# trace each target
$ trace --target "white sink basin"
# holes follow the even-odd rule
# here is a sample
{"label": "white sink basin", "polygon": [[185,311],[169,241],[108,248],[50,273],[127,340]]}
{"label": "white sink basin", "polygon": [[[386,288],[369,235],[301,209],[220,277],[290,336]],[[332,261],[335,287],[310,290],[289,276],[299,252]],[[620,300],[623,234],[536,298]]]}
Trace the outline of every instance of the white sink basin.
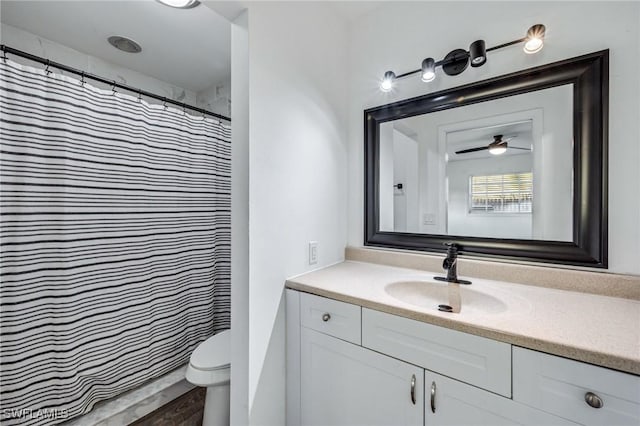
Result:
{"label": "white sink basin", "polygon": [[507,306],[504,302],[493,296],[474,289],[473,285],[464,285],[433,281],[412,280],[391,283],[385,286],[386,293],[397,300],[420,307],[438,310],[439,305],[447,305],[451,307],[451,312],[455,313],[459,312],[485,314],[497,314],[507,310]]}

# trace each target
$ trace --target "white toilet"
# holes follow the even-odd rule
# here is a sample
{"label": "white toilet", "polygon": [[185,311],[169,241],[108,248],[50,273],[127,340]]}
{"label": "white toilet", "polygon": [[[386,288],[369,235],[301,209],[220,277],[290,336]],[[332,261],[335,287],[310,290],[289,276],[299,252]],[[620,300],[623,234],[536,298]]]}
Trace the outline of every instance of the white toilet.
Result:
{"label": "white toilet", "polygon": [[207,388],[203,421],[203,426],[229,426],[230,420],[230,330],[225,330],[209,338],[200,344],[191,355],[189,364],[186,371],[186,378],[190,383]]}

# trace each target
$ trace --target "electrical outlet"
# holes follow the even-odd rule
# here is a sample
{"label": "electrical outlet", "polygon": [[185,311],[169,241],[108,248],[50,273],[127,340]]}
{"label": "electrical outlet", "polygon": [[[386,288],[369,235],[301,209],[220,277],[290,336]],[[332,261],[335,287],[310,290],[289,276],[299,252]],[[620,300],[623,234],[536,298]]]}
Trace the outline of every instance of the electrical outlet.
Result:
{"label": "electrical outlet", "polygon": [[311,241],[309,242],[309,246],[308,259],[309,265],[312,265],[317,264],[318,258],[318,245],[317,241]]}

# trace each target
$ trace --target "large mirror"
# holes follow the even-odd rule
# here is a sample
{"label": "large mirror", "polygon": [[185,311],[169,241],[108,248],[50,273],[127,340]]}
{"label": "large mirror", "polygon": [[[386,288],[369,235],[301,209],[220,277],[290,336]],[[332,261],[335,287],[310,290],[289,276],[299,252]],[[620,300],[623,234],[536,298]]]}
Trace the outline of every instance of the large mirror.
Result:
{"label": "large mirror", "polygon": [[463,248],[461,253],[587,266],[607,267],[607,218],[606,175],[608,72],[608,51],[603,51],[371,109],[365,111],[365,245],[432,251],[443,250],[443,242],[456,242]]}

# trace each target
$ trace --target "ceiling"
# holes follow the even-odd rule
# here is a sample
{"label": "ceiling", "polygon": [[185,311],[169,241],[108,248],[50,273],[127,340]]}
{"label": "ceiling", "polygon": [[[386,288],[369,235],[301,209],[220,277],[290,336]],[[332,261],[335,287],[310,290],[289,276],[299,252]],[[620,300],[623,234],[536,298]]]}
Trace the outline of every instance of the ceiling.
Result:
{"label": "ceiling", "polygon": [[[380,0],[376,1],[364,0],[319,0],[325,5],[336,15],[347,22],[351,22],[366,15],[383,6],[393,4],[388,0]],[[223,1],[217,0],[200,0],[203,4],[219,13],[230,21],[233,21],[245,9],[249,8],[252,2],[251,0],[227,0]]]}
{"label": "ceiling", "polygon": [[[514,155],[527,155],[532,153],[533,139],[533,128],[531,119],[514,122],[488,126],[476,127],[448,132],[446,136],[446,149],[447,161],[457,161],[486,158],[496,158]],[[403,119],[394,122],[394,128],[412,139],[418,140],[420,132],[424,130],[424,121],[419,114],[418,116]],[[502,134],[507,141],[508,147],[516,147],[525,149],[509,149],[498,157],[485,150],[462,154],[456,154],[456,151],[472,148],[487,146],[494,140],[493,135]]]}
{"label": "ceiling", "polygon": [[[183,88],[198,92],[230,78],[230,25],[227,20],[209,8],[202,5],[191,9],[177,9],[165,6],[153,0],[121,1],[17,1],[1,0],[0,5],[2,22],[90,55],[136,71]],[[133,39],[142,46],[142,52],[137,54],[121,52],[108,44],[107,38],[113,35],[120,35]]]}
{"label": "ceiling", "polygon": [[345,1],[330,1],[328,3],[338,15],[342,17],[349,22],[354,21],[362,17],[371,13],[375,10],[389,3],[388,1],[377,1],[355,0],[349,0]]}

